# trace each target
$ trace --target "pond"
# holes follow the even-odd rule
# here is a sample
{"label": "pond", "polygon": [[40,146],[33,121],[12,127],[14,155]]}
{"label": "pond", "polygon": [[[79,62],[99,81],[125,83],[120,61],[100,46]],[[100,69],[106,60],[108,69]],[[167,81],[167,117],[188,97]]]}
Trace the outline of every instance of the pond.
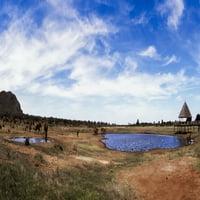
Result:
{"label": "pond", "polygon": [[183,139],[179,137],[175,136],[164,135],[150,134],[145,134],[141,133],[137,134],[136,133],[132,134],[128,133],[121,133],[119,134],[109,133],[102,135],[106,138],[101,141],[106,145],[107,148],[120,151],[131,152],[139,152],[148,151],[154,149],[161,149],[174,148],[186,145],[186,141]]}
{"label": "pond", "polygon": [[[46,141],[45,139],[39,138],[29,138],[29,143],[45,143]],[[11,141],[25,143],[26,138],[24,137],[15,137],[10,139]],[[46,142],[50,142],[50,140],[46,140],[48,141]]]}

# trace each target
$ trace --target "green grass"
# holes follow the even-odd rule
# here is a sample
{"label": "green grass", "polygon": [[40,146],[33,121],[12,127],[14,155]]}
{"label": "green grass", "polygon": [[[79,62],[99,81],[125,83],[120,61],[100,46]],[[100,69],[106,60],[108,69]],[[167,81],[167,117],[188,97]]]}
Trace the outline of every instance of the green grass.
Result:
{"label": "green grass", "polygon": [[[60,199],[81,200],[85,200],[120,199],[132,199],[133,193],[129,188],[123,187],[116,182],[111,175],[108,174],[106,168],[96,165],[86,165],[83,167],[72,169],[57,169],[55,172],[47,174],[39,171],[35,168],[30,165],[21,165],[23,164],[18,162],[14,163],[10,163],[0,162],[0,199],[28,200],[37,199]],[[130,191],[128,193],[124,191],[124,190]],[[122,193],[118,191],[123,191]]]}
{"label": "green grass", "polygon": [[122,168],[131,167],[136,167],[140,165],[145,162],[151,161],[152,159],[152,158],[149,154],[141,152],[139,154],[139,152],[137,153],[131,153],[128,155],[120,159],[115,159],[114,162],[118,163],[118,167],[124,167]]}
{"label": "green grass", "polygon": [[36,144],[32,144],[31,147],[36,149],[37,150],[49,155],[57,155],[57,156],[61,154],[65,151],[67,150],[65,145],[57,143],[49,147],[44,146]]}
{"label": "green grass", "polygon": [[47,164],[46,160],[45,160],[41,154],[37,153],[34,155],[35,162],[36,161],[38,163],[43,164]]}
{"label": "green grass", "polygon": [[93,144],[92,145],[88,142],[77,142],[77,146],[83,150],[88,151],[94,153],[104,152],[105,150],[98,146]]}
{"label": "green grass", "polygon": [[200,158],[200,145],[198,144],[196,144],[193,149],[194,151],[194,156],[197,156],[195,157]]}
{"label": "green grass", "polygon": [[[41,179],[40,181],[33,179],[35,171],[32,167],[28,166],[24,167],[24,165],[23,164],[18,162],[12,163],[1,162],[0,165],[0,199],[10,200],[11,199],[15,200],[22,199],[26,200],[38,199],[42,199],[46,194],[50,194],[50,188],[46,187],[45,186],[44,181]],[[51,195],[48,196],[51,197]],[[48,198],[51,199],[53,198]]]}
{"label": "green grass", "polygon": [[[45,171],[44,168],[47,163],[42,155],[46,154],[59,157],[70,155],[71,146],[74,144],[66,144],[61,141],[57,141],[49,145],[31,144],[29,148],[35,148],[39,152],[32,157],[32,158],[28,155],[13,151],[4,145],[0,143],[0,199],[10,200],[8,199],[16,200],[20,199],[29,200],[35,199],[42,200],[60,199],[75,200],[132,200],[136,199],[133,191],[129,186],[116,181],[115,174],[118,170],[135,167],[153,160],[166,159],[172,159],[184,156],[193,156],[200,158],[200,146],[198,142],[190,146],[178,148],[176,149],[157,152],[157,153],[153,151],[141,153],[128,153],[117,159],[112,158],[112,161],[116,163],[106,166],[95,163],[90,163],[72,168],[57,169],[54,171]],[[115,132],[144,132],[169,134],[173,134],[173,127],[158,127],[151,126],[147,127],[115,127],[109,130]],[[108,150],[95,145],[95,143],[91,145],[88,141],[76,141],[75,143],[78,148],[78,155],[86,155],[91,157],[95,157],[106,154]],[[194,164],[194,168],[200,170],[200,160],[198,159],[198,162]],[[20,143],[14,143],[20,147],[25,145]],[[75,131],[69,130],[75,134],[77,133]],[[42,171],[38,166],[42,166]],[[0,142],[4,139],[0,138]],[[6,139],[4,142],[8,142]]]}
{"label": "green grass", "polygon": [[[107,168],[108,167],[103,167],[96,164],[88,165],[88,164],[83,167],[82,167],[71,170],[70,171],[66,169],[65,173],[69,175],[70,179],[69,189],[70,193],[66,193],[69,199],[93,200],[112,199],[132,199],[133,197],[133,192],[127,187],[128,188],[123,187],[115,181],[113,177],[109,172]],[[118,192],[123,190],[129,190],[129,193],[126,192],[122,193]]]}
{"label": "green grass", "polygon": [[134,199],[134,193],[128,186],[118,183],[115,179],[113,173],[110,173],[110,167],[96,164],[87,164],[73,168],[58,169],[53,171],[48,172],[37,167],[32,163],[46,164],[46,162],[41,154],[35,154],[34,161],[28,155],[13,151],[4,145],[0,143],[0,199],[9,200],[22,200],[42,199],[53,200],[57,199],[62,200],[103,200],[101,199],[110,200],[130,200]]}
{"label": "green grass", "polygon": [[198,159],[192,166],[193,168],[199,171],[200,171],[200,159]]}

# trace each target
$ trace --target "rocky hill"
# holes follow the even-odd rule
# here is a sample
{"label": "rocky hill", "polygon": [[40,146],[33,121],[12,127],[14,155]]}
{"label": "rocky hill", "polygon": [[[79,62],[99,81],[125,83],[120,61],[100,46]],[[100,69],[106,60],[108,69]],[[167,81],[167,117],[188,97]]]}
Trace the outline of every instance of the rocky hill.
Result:
{"label": "rocky hill", "polygon": [[23,113],[23,112],[21,108],[20,104],[15,95],[11,92],[1,91],[0,94],[0,113],[1,117],[3,115],[15,116],[18,115],[22,115]]}

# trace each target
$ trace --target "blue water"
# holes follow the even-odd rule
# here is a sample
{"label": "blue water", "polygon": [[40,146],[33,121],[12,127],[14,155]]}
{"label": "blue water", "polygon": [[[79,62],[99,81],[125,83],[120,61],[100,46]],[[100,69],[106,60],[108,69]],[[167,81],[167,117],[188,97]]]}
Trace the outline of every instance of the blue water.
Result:
{"label": "blue water", "polygon": [[148,151],[154,149],[163,149],[180,147],[181,146],[186,145],[185,141],[179,137],[175,136],[162,135],[152,134],[133,134],[127,133],[115,134],[111,134],[107,133],[109,134],[104,134],[105,139],[101,140],[106,146],[107,148],[120,151],[133,152],[139,152]]}
{"label": "blue water", "polygon": [[[29,143],[45,143],[46,142],[45,139],[39,138],[29,138]],[[25,143],[25,139],[27,138],[21,137],[13,137],[15,138],[11,138],[10,140],[16,142],[20,142]],[[47,142],[50,142],[48,139]]]}

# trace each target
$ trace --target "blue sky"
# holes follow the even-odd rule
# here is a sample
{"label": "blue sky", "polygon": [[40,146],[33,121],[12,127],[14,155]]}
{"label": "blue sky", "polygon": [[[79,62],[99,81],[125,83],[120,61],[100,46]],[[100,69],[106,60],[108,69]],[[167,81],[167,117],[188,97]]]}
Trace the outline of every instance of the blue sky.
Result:
{"label": "blue sky", "polygon": [[182,0],[73,0],[0,0],[0,90],[13,91],[20,101],[24,113],[36,115],[60,117],[70,119],[104,121],[122,124],[135,123],[137,119],[149,122],[164,120],[177,120],[182,105],[186,100],[194,118],[200,111],[199,105],[200,99],[200,23],[200,0],[194,0],[190,1]]}

